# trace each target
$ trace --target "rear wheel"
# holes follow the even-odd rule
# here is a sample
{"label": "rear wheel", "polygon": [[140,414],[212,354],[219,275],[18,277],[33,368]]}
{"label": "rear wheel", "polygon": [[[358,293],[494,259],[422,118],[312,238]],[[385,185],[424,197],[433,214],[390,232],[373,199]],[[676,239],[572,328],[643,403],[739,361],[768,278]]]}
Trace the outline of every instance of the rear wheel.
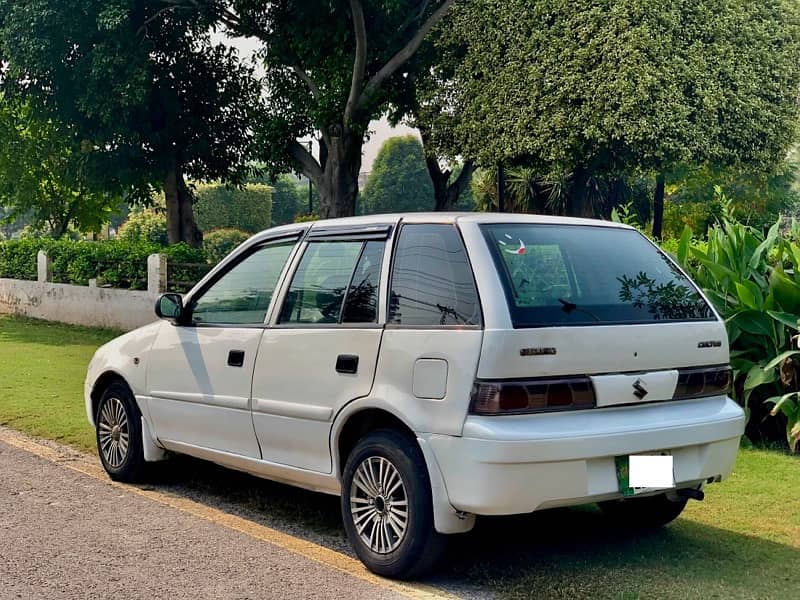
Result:
{"label": "rear wheel", "polygon": [[343,473],[341,504],[344,523],[348,537],[356,553],[369,570],[383,576],[402,579],[417,577],[432,568],[444,549],[445,537],[435,531],[430,483],[424,458],[416,440],[394,430],[384,429],[369,434],[358,443],[348,458]]}
{"label": "rear wheel", "polygon": [[664,493],[659,495],[603,502],[599,504],[604,513],[615,521],[627,528],[650,529],[661,527],[675,520],[684,509],[687,503],[687,499],[671,500]]}
{"label": "rear wheel", "polygon": [[113,480],[128,482],[137,480],[141,474],[144,463],[141,429],[141,416],[132,394],[127,386],[120,381],[111,384],[103,394],[99,403],[95,420],[97,445],[101,462],[106,471]]}

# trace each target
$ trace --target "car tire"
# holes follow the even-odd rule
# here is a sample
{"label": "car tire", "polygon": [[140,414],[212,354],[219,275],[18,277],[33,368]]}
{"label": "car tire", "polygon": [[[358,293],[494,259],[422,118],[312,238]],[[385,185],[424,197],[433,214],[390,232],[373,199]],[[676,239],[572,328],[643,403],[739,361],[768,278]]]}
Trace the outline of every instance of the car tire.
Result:
{"label": "car tire", "polygon": [[665,493],[653,496],[627,498],[599,503],[600,508],[606,515],[625,528],[634,529],[654,529],[664,526],[676,519],[684,509],[688,499],[670,500]]}
{"label": "car tire", "polygon": [[95,416],[97,445],[101,463],[108,474],[114,481],[130,482],[137,481],[141,476],[145,462],[143,453],[141,423],[141,414],[130,389],[123,382],[113,382],[102,395]]}
{"label": "car tire", "polygon": [[381,576],[398,579],[409,579],[418,577],[431,569],[444,551],[446,537],[435,530],[430,480],[424,458],[416,440],[395,430],[383,429],[372,432],[360,440],[348,457],[342,479],[341,509],[347,536],[357,555],[369,570]]}

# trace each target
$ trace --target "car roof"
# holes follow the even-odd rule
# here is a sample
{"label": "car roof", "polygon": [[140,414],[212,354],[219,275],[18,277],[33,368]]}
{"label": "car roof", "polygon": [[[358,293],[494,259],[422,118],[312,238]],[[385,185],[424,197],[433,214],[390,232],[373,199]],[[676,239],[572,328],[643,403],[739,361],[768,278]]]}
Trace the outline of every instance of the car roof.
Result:
{"label": "car roof", "polygon": [[[297,239],[310,229],[351,228],[358,230],[368,229],[372,226],[396,226],[402,219],[402,223],[435,224],[477,223],[520,224],[525,223],[587,226],[635,230],[631,226],[614,222],[592,219],[526,214],[471,212],[411,212],[409,213],[397,213],[379,214],[320,220],[282,225],[259,232],[238,247],[230,256],[248,253],[249,249],[265,242],[286,238]],[[198,285],[195,289],[205,282],[207,278],[213,277],[218,269],[228,262],[227,259],[216,266]]]}
{"label": "car roof", "polygon": [[300,228],[366,226],[384,224],[396,224],[401,220],[407,223],[521,223],[575,225],[632,229],[629,225],[604,220],[528,214],[500,213],[468,212],[412,212],[408,213],[398,213],[378,214],[319,220],[281,226],[269,229],[261,234],[277,235],[284,231],[288,233],[295,231]]}

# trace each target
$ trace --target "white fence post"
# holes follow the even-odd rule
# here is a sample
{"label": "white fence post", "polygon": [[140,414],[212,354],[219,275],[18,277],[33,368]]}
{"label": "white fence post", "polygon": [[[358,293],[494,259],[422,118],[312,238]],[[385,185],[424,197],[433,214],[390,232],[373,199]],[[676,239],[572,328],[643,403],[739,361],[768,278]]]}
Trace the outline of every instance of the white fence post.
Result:
{"label": "white fence post", "polygon": [[147,270],[148,274],[147,281],[147,289],[150,294],[156,295],[166,291],[167,283],[167,257],[163,254],[153,254],[148,256],[147,265]]}
{"label": "white fence post", "polygon": [[47,254],[45,251],[41,250],[37,252],[37,282],[51,282],[53,278],[53,271],[51,258]]}

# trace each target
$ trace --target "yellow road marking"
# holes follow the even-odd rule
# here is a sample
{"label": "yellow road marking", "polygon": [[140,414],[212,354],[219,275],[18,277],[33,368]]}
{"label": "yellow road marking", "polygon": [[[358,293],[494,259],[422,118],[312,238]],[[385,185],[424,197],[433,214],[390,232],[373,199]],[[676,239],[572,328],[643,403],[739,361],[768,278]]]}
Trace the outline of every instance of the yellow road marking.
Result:
{"label": "yellow road marking", "polygon": [[307,541],[192,500],[148,488],[111,481],[101,466],[88,461],[86,455],[75,453],[73,458],[20,433],[0,427],[0,441],[48,461],[167,506],[244,534],[348,574],[368,583],[415,600],[433,600],[458,598],[450,593],[428,586],[417,584],[406,584],[382,578],[370,573],[358,560],[315,543]]}

